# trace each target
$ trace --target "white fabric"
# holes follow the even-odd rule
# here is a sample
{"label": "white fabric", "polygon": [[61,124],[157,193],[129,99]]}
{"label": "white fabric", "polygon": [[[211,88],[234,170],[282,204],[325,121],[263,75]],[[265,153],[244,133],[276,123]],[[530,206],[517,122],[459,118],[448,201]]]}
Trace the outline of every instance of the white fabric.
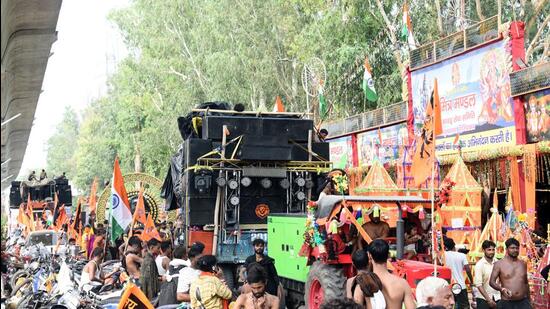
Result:
{"label": "white fabric", "polygon": [[384,296],[382,292],[383,291],[379,291],[375,293],[374,293],[373,297],[370,298],[371,306],[372,309],[384,309],[386,308],[386,304]]}
{"label": "white fabric", "polygon": [[459,252],[453,251],[445,251],[445,262],[446,266],[450,268],[452,272],[452,277],[457,283],[461,285],[462,289],[466,289],[466,286],[464,276],[464,266],[469,264],[465,254]]}
{"label": "white fabric", "polygon": [[195,269],[191,267],[186,267],[179,271],[181,272],[178,278],[177,294],[178,293],[188,293],[190,289],[190,285],[198,278],[201,272],[200,270]]}
{"label": "white fabric", "polygon": [[165,256],[160,255],[155,258],[156,267],[157,265],[158,274],[161,276],[166,274],[166,270],[163,266],[162,263],[164,259],[167,256]]}
{"label": "white fabric", "polygon": [[175,267],[185,265],[186,267],[190,267],[191,265],[191,264],[190,260],[177,259],[175,258],[169,262],[169,265]]}

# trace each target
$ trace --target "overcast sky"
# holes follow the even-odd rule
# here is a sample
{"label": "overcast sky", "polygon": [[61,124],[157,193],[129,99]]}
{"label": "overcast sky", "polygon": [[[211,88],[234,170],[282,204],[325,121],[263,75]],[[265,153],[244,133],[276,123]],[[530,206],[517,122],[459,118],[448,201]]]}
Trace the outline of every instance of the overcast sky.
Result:
{"label": "overcast sky", "polygon": [[49,59],[42,87],[43,92],[40,96],[31,133],[19,177],[28,175],[30,169],[40,169],[46,167],[46,141],[54,133],[56,125],[61,121],[62,115],[66,106],[72,106],[80,116],[82,111],[90,101],[105,93],[107,76],[114,72],[116,63],[124,58],[127,53],[120,35],[115,26],[107,20],[107,16],[111,10],[129,5],[129,0],[64,0],[61,8],[57,25],[58,37],[51,50],[53,54]]}

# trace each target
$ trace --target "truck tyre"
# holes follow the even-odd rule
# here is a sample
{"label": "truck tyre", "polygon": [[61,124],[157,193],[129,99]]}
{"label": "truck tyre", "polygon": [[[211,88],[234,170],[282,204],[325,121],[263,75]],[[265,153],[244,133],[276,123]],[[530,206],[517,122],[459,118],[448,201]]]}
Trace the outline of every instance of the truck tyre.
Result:
{"label": "truck tyre", "polygon": [[345,287],[346,279],[341,268],[332,265],[326,264],[320,261],[316,261],[311,265],[305,287],[305,307],[311,309],[318,309],[323,302],[327,300],[337,299],[341,299],[345,297]]}

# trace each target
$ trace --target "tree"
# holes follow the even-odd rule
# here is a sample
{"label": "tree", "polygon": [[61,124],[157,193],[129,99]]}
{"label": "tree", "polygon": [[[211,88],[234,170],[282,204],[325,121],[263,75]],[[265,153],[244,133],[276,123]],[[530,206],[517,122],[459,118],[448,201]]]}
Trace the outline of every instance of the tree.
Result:
{"label": "tree", "polygon": [[76,112],[70,107],[66,107],[61,122],[56,127],[55,133],[49,138],[46,144],[47,152],[47,170],[49,177],[60,176],[64,171],[69,179],[76,175],[77,167],[75,160],[76,147],[79,134],[79,121]]}

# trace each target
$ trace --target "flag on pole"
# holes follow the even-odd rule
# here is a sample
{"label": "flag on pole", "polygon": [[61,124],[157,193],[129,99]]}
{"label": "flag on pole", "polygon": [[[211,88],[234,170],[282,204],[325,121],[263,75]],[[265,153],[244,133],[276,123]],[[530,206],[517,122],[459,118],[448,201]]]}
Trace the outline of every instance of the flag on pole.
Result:
{"label": "flag on pole", "polygon": [[421,135],[416,138],[416,150],[414,154],[411,169],[411,174],[414,175],[414,183],[415,187],[419,187],[430,176],[432,167],[435,162],[435,137],[442,133],[441,115],[437,85],[437,78],[434,82],[434,89],[426,110],[426,115],[423,126],[421,130]]}
{"label": "flag on pole", "polygon": [[380,145],[381,147],[383,144],[383,142],[382,135],[380,127],[378,129],[378,137]]}
{"label": "flag on pole", "polygon": [[144,192],[143,186],[141,186],[139,190],[138,196],[138,200],[134,212],[131,225],[133,227],[136,222],[139,222],[145,226],[147,222],[146,212],[145,210],[143,194]]}
{"label": "flag on pole", "polygon": [[374,102],[378,99],[378,98],[374,85],[374,81],[372,77],[372,70],[367,57],[365,57],[364,66],[364,73],[362,86],[365,96],[369,101]]}
{"label": "flag on pole", "polygon": [[411,18],[410,20],[409,10],[407,2],[405,2],[403,6],[403,12],[402,16],[403,20],[403,25],[401,35],[402,39],[408,42],[408,45],[410,49],[415,49],[416,47],[416,43],[413,36]]}
{"label": "flag on pole", "polygon": [[53,221],[54,229],[58,230],[62,229],[64,224],[68,222],[68,218],[64,204],[61,205],[57,206],[54,212],[54,217]]}
{"label": "flag on pole", "polygon": [[120,299],[117,309],[154,309],[154,306],[150,302],[145,294],[141,290],[140,288],[135,285],[131,284],[126,287],[126,288]]}
{"label": "flag on pole", "polygon": [[97,177],[95,177],[92,184],[90,193],[89,198],[89,206],[90,214],[93,213],[95,214],[97,201],[96,202],[97,196],[96,198],[97,190]]}
{"label": "flag on pole", "polygon": [[74,238],[78,241],[81,237],[82,231],[82,205],[81,200],[79,197],[77,204],[77,206],[73,215],[73,221],[71,225],[71,233],[73,237]]}
{"label": "flag on pole", "polygon": [[124,233],[125,229],[129,226],[132,220],[132,215],[128,198],[119,164],[118,157],[115,160],[113,173],[111,207],[110,225],[111,231],[111,241],[113,242]]}
{"label": "flag on pole", "polygon": [[141,235],[141,239],[144,241],[148,241],[153,238],[158,239],[156,240],[162,241],[162,240],[158,231],[156,228],[151,214],[149,214],[148,216],[147,214],[147,219],[144,230],[143,231]]}
{"label": "flag on pole", "polygon": [[324,95],[324,82],[325,81],[321,80],[319,82],[318,92],[319,100],[319,114],[321,119],[323,119],[325,118],[328,111],[328,107],[326,101],[326,99]]}
{"label": "flag on pole", "polygon": [[285,112],[285,108],[283,104],[282,100],[280,96],[277,96],[276,99],[276,101],[273,108],[273,112]]}
{"label": "flag on pole", "polygon": [[35,231],[36,227],[35,225],[34,216],[33,207],[30,195],[30,193],[29,192],[28,197],[26,209],[26,214],[29,220],[29,226],[28,226],[30,231]]}

